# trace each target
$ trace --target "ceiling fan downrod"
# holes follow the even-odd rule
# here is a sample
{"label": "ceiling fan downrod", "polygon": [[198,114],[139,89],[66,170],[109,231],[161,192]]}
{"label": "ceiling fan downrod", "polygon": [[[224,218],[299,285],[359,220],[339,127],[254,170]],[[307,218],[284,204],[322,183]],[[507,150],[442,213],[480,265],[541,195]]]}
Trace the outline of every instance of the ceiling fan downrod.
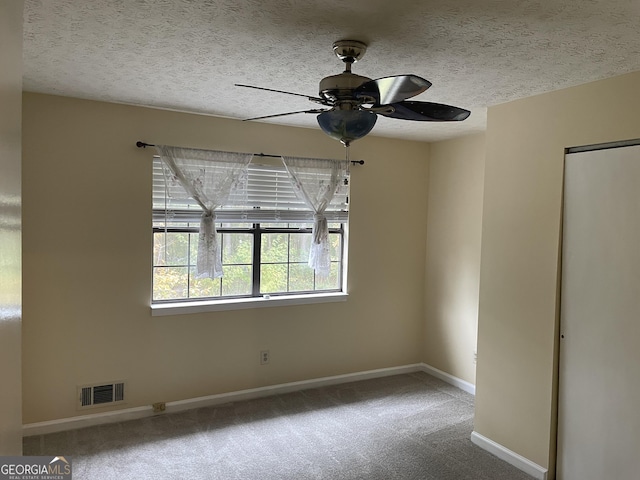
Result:
{"label": "ceiling fan downrod", "polygon": [[326,77],[321,80],[319,86],[319,95],[327,101],[333,104],[340,102],[348,101],[353,99],[353,90],[372,79],[352,73],[351,66],[363,57],[368,46],[362,42],[354,40],[338,40],[333,45],[333,50],[336,56],[345,63],[345,70],[343,73]]}

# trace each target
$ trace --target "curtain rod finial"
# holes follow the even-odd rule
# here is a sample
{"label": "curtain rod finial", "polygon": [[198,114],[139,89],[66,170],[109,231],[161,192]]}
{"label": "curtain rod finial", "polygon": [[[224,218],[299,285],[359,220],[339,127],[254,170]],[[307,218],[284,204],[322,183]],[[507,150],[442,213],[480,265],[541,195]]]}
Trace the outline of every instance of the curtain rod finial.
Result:
{"label": "curtain rod finial", "polygon": [[141,141],[137,141],[136,144],[137,147],[140,148],[146,148],[148,146],[154,146],[156,145],[146,143]]}

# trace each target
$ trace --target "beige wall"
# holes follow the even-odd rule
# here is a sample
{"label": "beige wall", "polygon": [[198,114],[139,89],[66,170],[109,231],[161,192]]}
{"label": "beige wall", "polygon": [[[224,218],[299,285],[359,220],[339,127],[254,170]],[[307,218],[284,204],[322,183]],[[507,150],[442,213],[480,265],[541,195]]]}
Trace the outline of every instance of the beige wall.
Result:
{"label": "beige wall", "polygon": [[[350,158],[366,160],[366,165],[352,168],[349,262],[349,298],[347,302],[151,318],[149,304],[151,289],[151,157],[154,151],[135,148],[135,140],[223,150],[343,158],[343,148],[318,130],[292,128],[28,93],[23,98],[24,258],[24,424],[85,414],[76,409],[76,385],[124,379],[128,381],[128,407],[132,407],[312,378],[414,363],[422,361],[426,225],[415,218],[424,218],[427,205],[428,144],[368,137],[354,143]],[[259,351],[268,348],[271,353],[270,365],[259,366]]]}
{"label": "beige wall", "polygon": [[0,455],[22,455],[22,428],[21,358],[21,181],[20,177],[21,159],[22,22],[23,1],[0,2],[0,280],[0,377],[2,384],[0,391]]}
{"label": "beige wall", "polygon": [[485,139],[484,133],[447,141],[433,143],[430,150],[427,245],[426,250],[425,336],[424,345],[424,360],[428,364],[475,385],[475,370],[474,353],[476,349],[480,262],[480,240],[481,234]]}
{"label": "beige wall", "polygon": [[564,147],[636,138],[640,138],[640,123],[636,114],[640,109],[640,72],[572,88],[489,108],[487,136],[479,312],[477,382],[475,428],[477,432],[545,467],[550,467],[552,479],[555,459],[555,405],[558,328],[558,275]]}

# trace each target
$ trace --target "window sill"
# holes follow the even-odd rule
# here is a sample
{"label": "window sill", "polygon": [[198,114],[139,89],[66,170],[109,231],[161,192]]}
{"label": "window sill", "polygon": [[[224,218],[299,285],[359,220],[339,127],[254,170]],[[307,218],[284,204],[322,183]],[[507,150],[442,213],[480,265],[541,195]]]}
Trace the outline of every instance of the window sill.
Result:
{"label": "window sill", "polygon": [[151,312],[152,316],[161,316],[220,311],[285,306],[340,302],[347,300],[348,294],[343,292],[333,292],[331,293],[308,294],[302,295],[291,295],[266,298],[265,297],[255,298],[230,299],[213,301],[164,303],[151,305]]}

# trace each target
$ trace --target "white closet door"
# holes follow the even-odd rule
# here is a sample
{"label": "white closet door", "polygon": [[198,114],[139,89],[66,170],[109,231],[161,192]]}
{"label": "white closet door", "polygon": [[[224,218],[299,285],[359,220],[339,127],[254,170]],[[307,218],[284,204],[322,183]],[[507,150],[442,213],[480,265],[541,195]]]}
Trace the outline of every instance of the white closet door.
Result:
{"label": "white closet door", "polygon": [[558,447],[557,480],[627,480],[640,479],[640,145],[566,155],[562,275]]}

